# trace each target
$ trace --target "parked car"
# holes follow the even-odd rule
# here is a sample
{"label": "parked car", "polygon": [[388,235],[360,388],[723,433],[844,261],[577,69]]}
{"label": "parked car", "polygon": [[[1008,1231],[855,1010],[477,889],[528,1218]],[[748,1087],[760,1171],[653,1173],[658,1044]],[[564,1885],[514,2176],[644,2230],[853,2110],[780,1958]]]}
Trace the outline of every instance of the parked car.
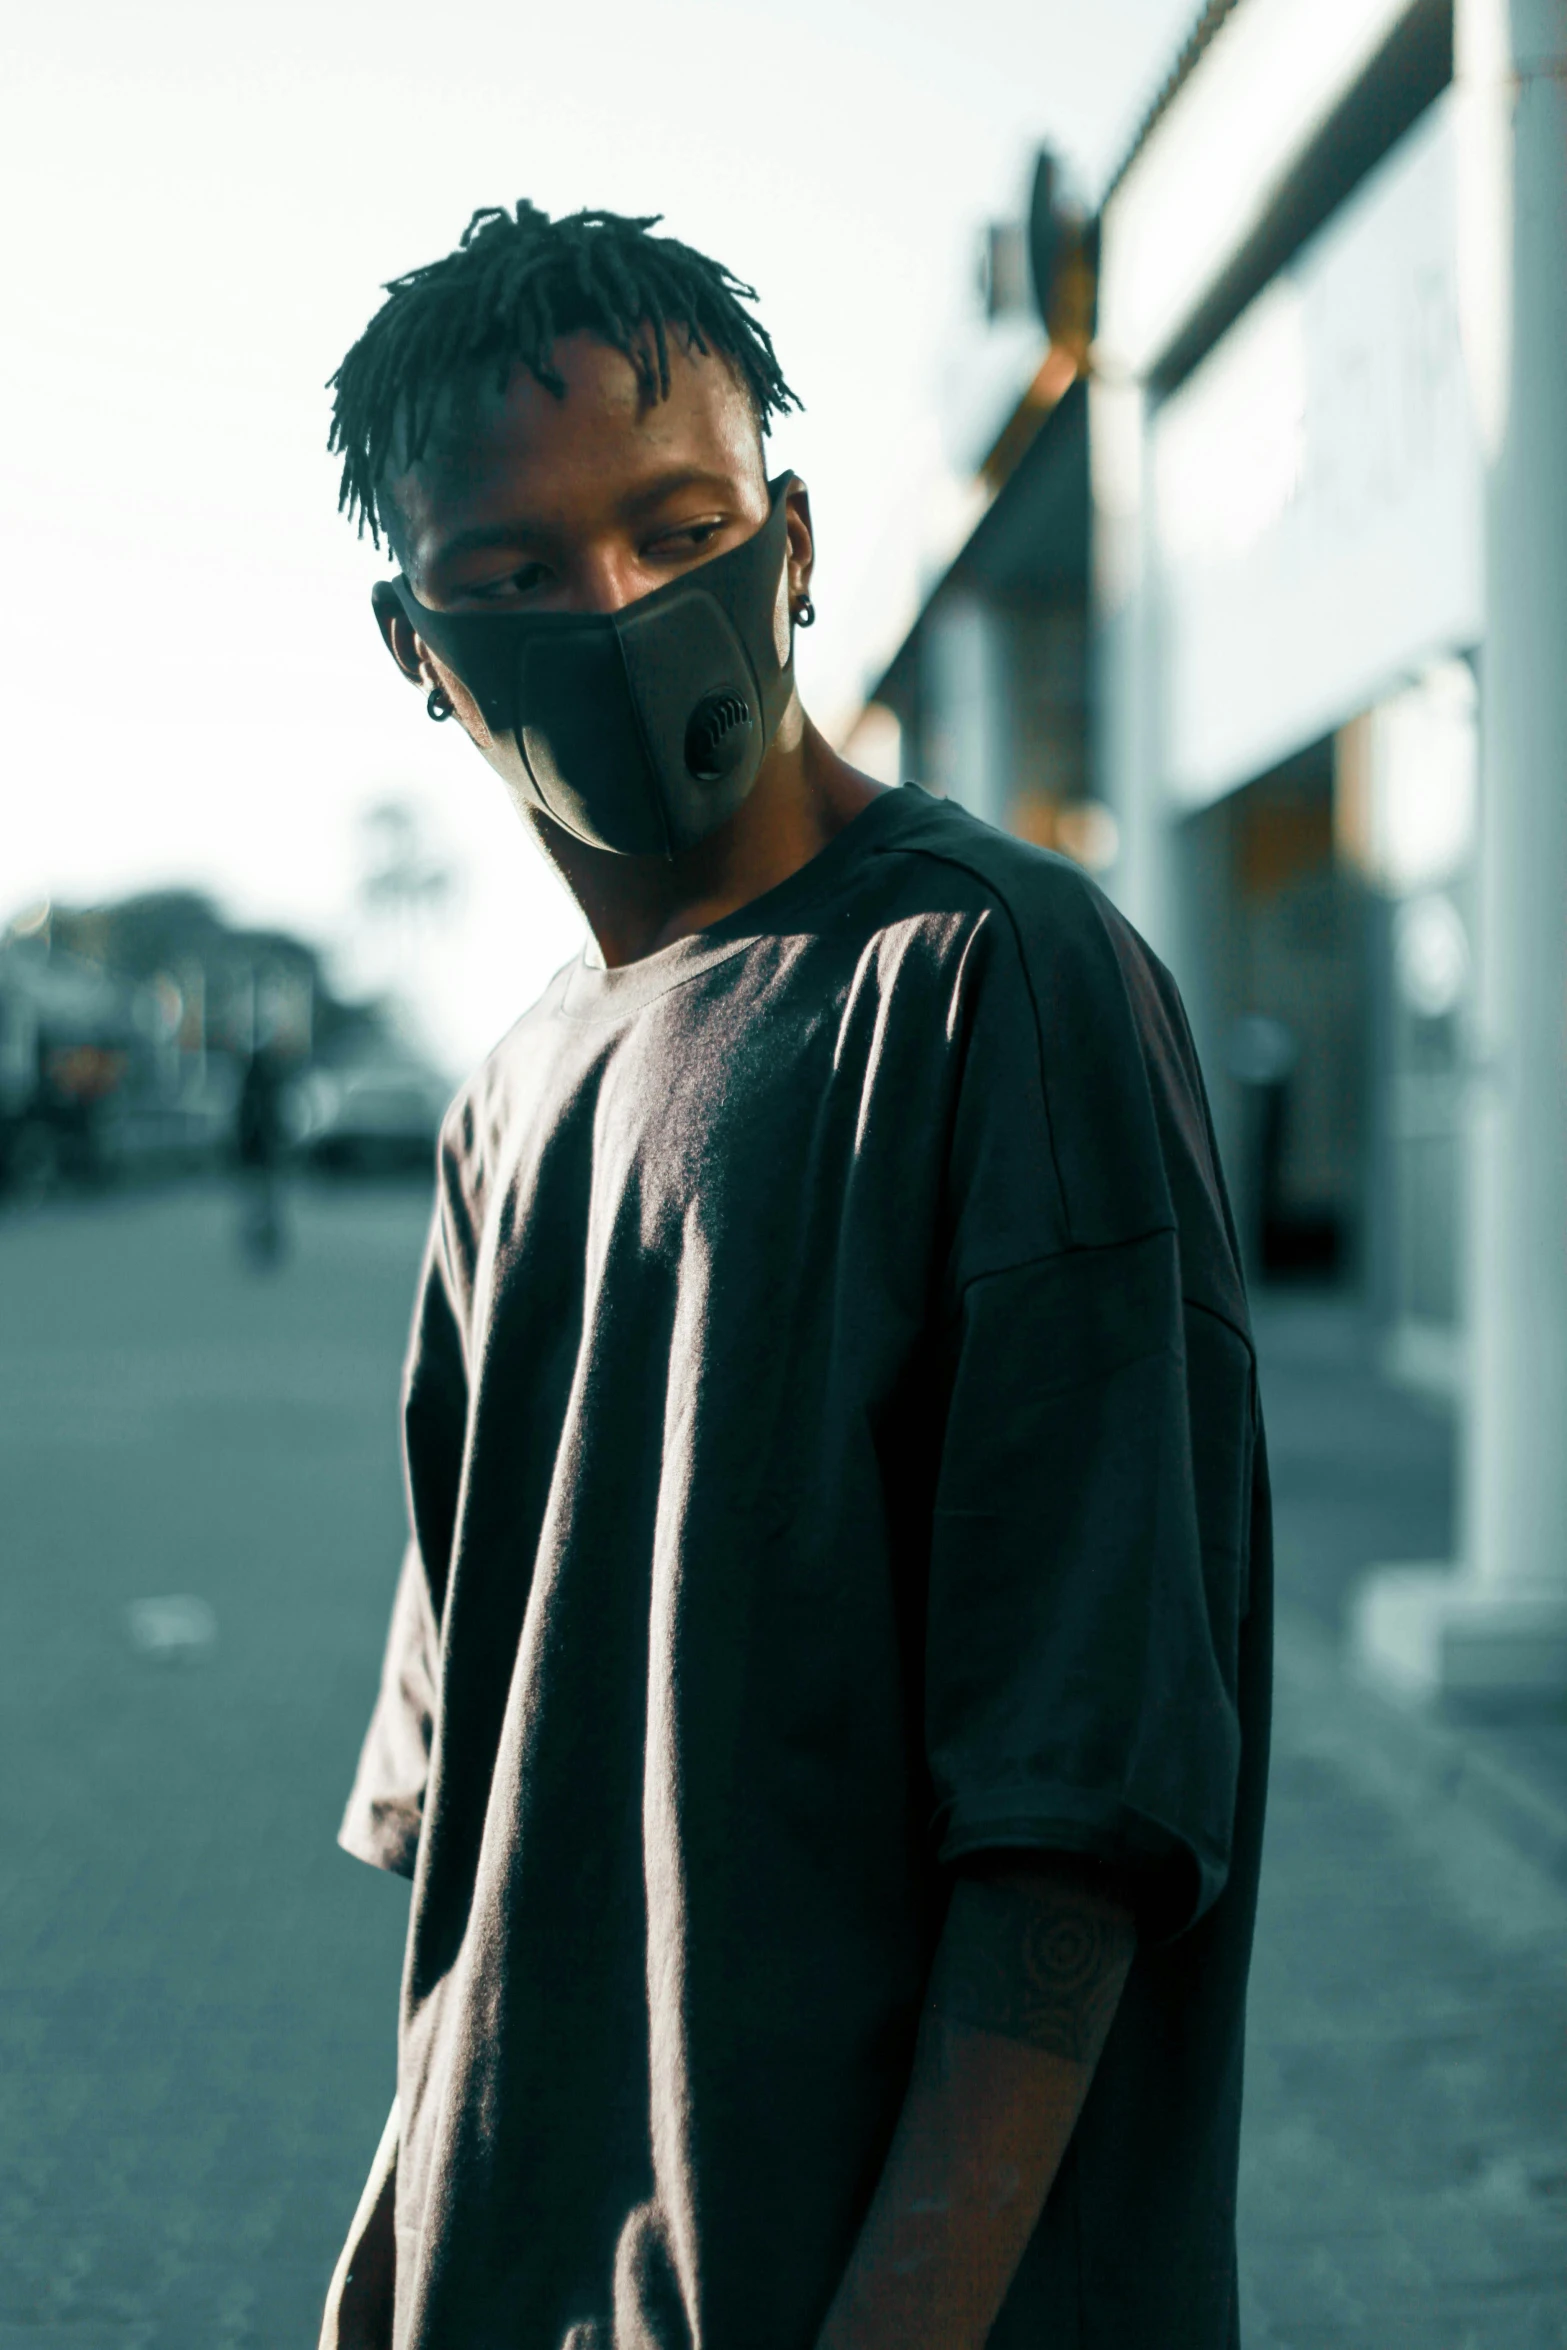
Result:
{"label": "parked car", "polygon": [[437,1133],[450,1096],[450,1087],[436,1071],[412,1056],[388,1055],[314,1067],[294,1086],[287,1111],[297,1152],[308,1163],[336,1171],[383,1172],[427,1170],[432,1167]]}

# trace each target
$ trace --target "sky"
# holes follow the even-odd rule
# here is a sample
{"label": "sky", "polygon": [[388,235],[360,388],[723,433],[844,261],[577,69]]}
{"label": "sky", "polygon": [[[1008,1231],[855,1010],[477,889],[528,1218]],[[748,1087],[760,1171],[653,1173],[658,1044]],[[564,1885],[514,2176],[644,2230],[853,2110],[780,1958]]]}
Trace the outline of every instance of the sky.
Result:
{"label": "sky", "polygon": [[[818,536],[817,627],[801,644],[802,693],[829,728],[843,724],[907,606],[918,512],[939,469],[939,387],[964,336],[978,227],[1020,208],[1038,142],[1053,144],[1092,201],[1197,10],[1191,0],[800,0],[786,10],[739,0],[620,0],[544,8],[531,0],[274,0],[266,10],[229,0],[36,0],[10,18],[0,116],[1,285],[7,329],[0,413],[0,918],[45,895],[73,904],[173,882],[208,888],[237,919],[285,923],[333,947],[344,985],[402,984],[434,1049],[454,1069],[481,1054],[577,944],[581,925],[459,730],[432,727],[385,657],[369,613],[368,588],[387,568],[337,515],[324,382],[395,274],[449,250],[474,207],[529,196],[555,213],[587,204],[650,213],[748,278],[806,412],[776,429],[769,459],[809,481]],[[404,803],[455,886],[422,935],[380,939],[358,910],[372,808]]]}

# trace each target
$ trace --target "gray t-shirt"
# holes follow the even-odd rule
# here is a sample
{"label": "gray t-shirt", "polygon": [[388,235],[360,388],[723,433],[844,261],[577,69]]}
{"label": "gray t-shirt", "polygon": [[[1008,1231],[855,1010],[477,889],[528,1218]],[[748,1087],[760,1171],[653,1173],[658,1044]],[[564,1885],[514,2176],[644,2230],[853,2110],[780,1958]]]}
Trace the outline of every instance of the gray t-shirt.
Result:
{"label": "gray t-shirt", "polygon": [[1142,1904],[1140,1951],[1071,2150],[992,2341],[1062,2350],[1222,2350],[1235,2338],[1234,2205],[1244,1995],[1260,1842],[1268,1682],[1268,1511],[1247,1314],[1191,1040],[1169,976],[1079,871],[907,788],[881,797],[795,877],[711,929],[616,971],[568,966],[458,1099],[443,1130],[440,1193],[406,1376],[411,1533],[379,1699],[342,1834],[349,1851],[415,1878],[400,2039],[397,2344],[432,2350],[809,2350],[876,2182],[906,2082],[924,1980],[954,1863],[992,1849],[1074,1850],[1117,1864]]}

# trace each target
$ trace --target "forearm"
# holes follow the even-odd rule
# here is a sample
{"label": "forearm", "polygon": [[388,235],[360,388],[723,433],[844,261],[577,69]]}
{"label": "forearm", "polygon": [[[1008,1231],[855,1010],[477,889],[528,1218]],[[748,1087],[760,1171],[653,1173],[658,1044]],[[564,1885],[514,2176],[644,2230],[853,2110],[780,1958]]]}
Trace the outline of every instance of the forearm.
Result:
{"label": "forearm", "polygon": [[981,2350],[1046,2201],[1074,2127],[1130,1964],[1135,1937],[1129,1910],[1080,1866],[1040,1858],[958,1878],[932,1974],[905,2103],[875,2198],[820,2337],[819,2350]]}
{"label": "forearm", "polygon": [[390,2350],[395,2279],[395,2204],[400,2109],[394,2099],[374,2160],[329,2287],[319,2341],[319,2350]]}

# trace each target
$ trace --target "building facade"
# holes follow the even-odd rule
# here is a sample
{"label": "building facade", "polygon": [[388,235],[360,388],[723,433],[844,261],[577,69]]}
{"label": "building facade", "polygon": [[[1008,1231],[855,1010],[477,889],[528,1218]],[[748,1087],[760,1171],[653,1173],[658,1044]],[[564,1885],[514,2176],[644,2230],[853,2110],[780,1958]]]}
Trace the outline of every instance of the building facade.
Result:
{"label": "building facade", "polygon": [[1567,669],[1557,637],[1567,606],[1567,0],[1211,0],[1093,224],[1097,312],[1070,391],[1011,440],[1016,456],[882,683],[919,769],[990,817],[1086,857],[1178,975],[1192,1012],[1254,1276],[1336,1283],[1366,1302],[1392,1370],[1452,1395],[1464,1427],[1460,1558],[1370,1575],[1350,1633],[1373,1670],[1423,1694],[1567,1689]]}

